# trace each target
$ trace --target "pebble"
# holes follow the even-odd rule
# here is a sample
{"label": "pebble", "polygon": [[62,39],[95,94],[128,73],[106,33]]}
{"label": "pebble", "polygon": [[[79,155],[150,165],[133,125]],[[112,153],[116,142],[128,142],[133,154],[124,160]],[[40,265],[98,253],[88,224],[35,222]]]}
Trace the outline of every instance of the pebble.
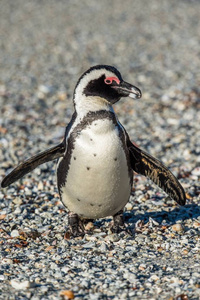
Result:
{"label": "pebble", "polygon": [[105,238],[106,241],[117,242],[121,239],[120,238],[119,235],[118,235],[114,233],[115,234],[110,234],[107,236]]}
{"label": "pebble", "polygon": [[200,176],[200,167],[197,167],[193,169],[191,173],[193,175]]}
{"label": "pebble", "polygon": [[125,207],[126,210],[129,211],[133,209],[133,208],[132,204],[128,202]]}
{"label": "pebble", "polygon": [[87,243],[81,246],[84,248],[94,248],[95,247],[95,243],[91,242]]}
{"label": "pebble", "polygon": [[10,282],[11,286],[16,289],[19,290],[27,289],[30,285],[29,281],[25,280],[25,281],[20,282],[16,280],[12,279]]}
{"label": "pebble", "polygon": [[85,228],[87,231],[93,229],[94,227],[94,226],[93,222],[88,222],[85,227]]}
{"label": "pebble", "polygon": [[18,237],[20,235],[18,230],[12,230],[11,233],[11,237]]}
{"label": "pebble", "polygon": [[65,299],[74,299],[75,297],[74,293],[72,291],[68,290],[64,290],[60,292],[60,296],[61,296]]}
{"label": "pebble", "polygon": [[42,181],[40,181],[37,187],[39,192],[39,190],[43,190],[44,189],[44,185],[43,185]]}
{"label": "pebble", "polygon": [[56,184],[56,161],[46,163],[9,187],[0,191],[0,261],[1,298],[32,299],[102,299],[181,299],[186,294],[188,299],[198,299],[200,292],[199,280],[200,258],[200,244],[199,237],[200,227],[199,188],[200,164],[199,127],[200,63],[198,54],[200,41],[199,28],[199,1],[182,1],[180,5],[174,1],[123,1],[98,1],[56,1],[27,1],[22,6],[20,0],[15,0],[12,5],[7,1],[2,1],[0,13],[1,52],[0,117],[0,157],[1,161],[0,180],[19,162],[60,142],[73,112],[73,104],[72,100],[74,87],[80,74],[89,67],[98,63],[113,64],[120,70],[125,80],[141,88],[143,96],[140,102],[127,97],[114,105],[120,121],[125,127],[131,139],[147,152],[164,162],[179,179],[187,193],[187,205],[183,207],[179,206],[148,179],[135,173],[131,198],[125,209],[126,230],[114,235],[110,229],[110,217],[87,224],[88,232],[84,238],[71,238],[65,233],[68,229],[67,210],[60,201]]}
{"label": "pebble", "polygon": [[172,225],[172,230],[176,232],[180,232],[184,231],[184,227],[180,224],[179,223],[177,224]]}
{"label": "pebble", "polygon": [[102,252],[106,252],[108,249],[109,251],[109,249],[106,243],[101,243],[101,247],[100,245],[99,250]]}
{"label": "pebble", "polygon": [[43,294],[44,294],[48,291],[48,287],[46,286],[41,286],[40,289],[42,293]]}
{"label": "pebble", "polygon": [[21,205],[23,202],[21,198],[17,197],[14,199],[13,198],[13,203],[17,205]]}

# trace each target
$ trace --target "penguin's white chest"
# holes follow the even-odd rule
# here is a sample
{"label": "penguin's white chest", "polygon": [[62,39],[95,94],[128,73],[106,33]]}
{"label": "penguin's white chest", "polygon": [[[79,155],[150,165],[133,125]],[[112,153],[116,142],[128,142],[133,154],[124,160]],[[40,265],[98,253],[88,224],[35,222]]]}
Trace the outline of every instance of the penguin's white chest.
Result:
{"label": "penguin's white chest", "polygon": [[131,183],[127,160],[120,136],[119,128],[114,124],[112,120],[106,119],[100,119],[94,121],[84,129],[80,131],[73,143],[73,149],[71,152],[71,156],[67,173],[65,185],[61,189],[62,200],[69,210],[77,214],[86,218],[99,218],[113,215],[123,208],[129,199],[131,190]]}

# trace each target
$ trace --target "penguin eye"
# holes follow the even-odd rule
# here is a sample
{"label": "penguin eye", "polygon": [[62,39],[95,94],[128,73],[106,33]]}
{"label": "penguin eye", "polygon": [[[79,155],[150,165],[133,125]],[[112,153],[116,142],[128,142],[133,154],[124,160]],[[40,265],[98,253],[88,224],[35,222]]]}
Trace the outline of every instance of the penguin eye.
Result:
{"label": "penguin eye", "polygon": [[116,77],[108,77],[104,79],[104,82],[109,85],[113,83],[114,80],[118,85],[120,82],[120,80]]}
{"label": "penguin eye", "polygon": [[107,78],[103,81],[107,84],[111,84],[112,82],[113,81]]}

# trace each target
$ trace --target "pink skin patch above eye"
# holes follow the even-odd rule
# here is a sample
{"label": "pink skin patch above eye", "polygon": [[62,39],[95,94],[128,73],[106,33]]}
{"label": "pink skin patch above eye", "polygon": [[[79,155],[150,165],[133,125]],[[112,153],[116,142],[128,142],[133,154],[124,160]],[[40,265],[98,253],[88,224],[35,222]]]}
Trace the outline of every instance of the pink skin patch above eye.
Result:
{"label": "pink skin patch above eye", "polygon": [[114,81],[119,85],[120,84],[120,80],[116,77],[108,77],[106,78],[105,78],[104,82],[107,84],[112,84],[113,80]]}

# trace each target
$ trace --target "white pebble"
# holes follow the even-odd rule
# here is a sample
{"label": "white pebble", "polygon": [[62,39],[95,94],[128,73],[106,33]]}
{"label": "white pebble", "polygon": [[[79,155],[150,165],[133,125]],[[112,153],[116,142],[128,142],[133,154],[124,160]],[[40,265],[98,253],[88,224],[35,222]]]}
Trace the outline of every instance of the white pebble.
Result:
{"label": "white pebble", "polygon": [[127,211],[128,210],[129,211],[133,209],[133,207],[131,203],[127,203],[125,207]]}
{"label": "white pebble", "polygon": [[12,259],[8,258],[3,258],[2,260],[2,264],[11,264],[13,262]]}
{"label": "white pebble", "polygon": [[10,283],[12,286],[14,288],[18,290],[20,290],[28,288],[30,285],[29,281],[27,281],[19,282],[13,279],[13,280],[10,281]]}
{"label": "white pebble", "polygon": [[192,173],[192,175],[200,176],[200,167],[195,167],[197,168],[193,169],[191,173]]}
{"label": "white pebble", "polygon": [[12,230],[11,235],[11,237],[16,237],[20,235],[18,230]]}

